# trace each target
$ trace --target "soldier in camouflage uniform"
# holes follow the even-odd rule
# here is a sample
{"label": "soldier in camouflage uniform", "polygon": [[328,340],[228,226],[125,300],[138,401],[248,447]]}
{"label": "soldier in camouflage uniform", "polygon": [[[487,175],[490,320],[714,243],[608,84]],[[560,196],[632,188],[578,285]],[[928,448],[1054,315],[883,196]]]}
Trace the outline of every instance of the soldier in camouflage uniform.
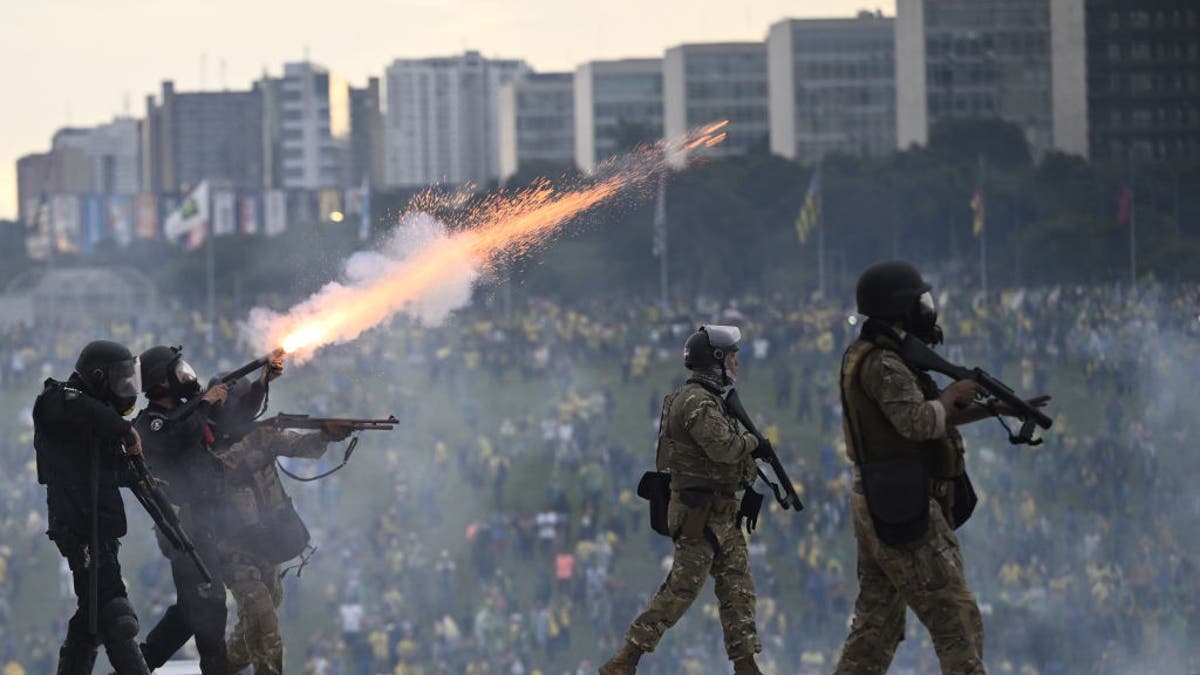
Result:
{"label": "soldier in camouflage uniform", "polygon": [[[932,346],[942,340],[929,287],[914,266],[897,260],[870,266],[860,278],[856,294],[859,312],[869,317],[860,336],[845,352],[840,376],[847,453],[855,466],[855,484],[850,498],[853,524],[857,542],[859,591],[851,628],[835,673],[839,675],[868,675],[885,673],[904,634],[906,608],[910,607],[929,631],[944,674],[984,674],[982,618],[965,578],[963,559],[953,529],[966,519],[955,507],[955,480],[965,478],[964,445],[956,427],[983,419],[993,414],[974,400],[984,392],[974,381],[957,381],[941,391],[927,373],[909,368],[898,353],[906,332]],[[906,482],[907,494],[892,494],[897,488],[884,488],[890,480],[894,486],[906,462],[915,462],[917,480]],[[896,504],[915,505],[912,516],[899,515]],[[1029,402],[1041,407],[1050,397],[1039,397]]]}
{"label": "soldier in camouflage uniform", "polygon": [[748,563],[746,539],[736,523],[739,505],[735,492],[747,486],[755,477],[756,436],[740,430],[736,419],[725,409],[724,397],[737,373],[737,343],[741,335],[736,327],[709,325],[689,337],[684,349],[684,363],[694,374],[683,387],[665,398],[660,422],[658,469],[670,471],[670,498],[666,523],[674,541],[674,560],[667,578],[626,633],[626,645],[598,670],[603,675],[633,674],[641,654],[653,651],[666,630],[676,623],[696,598],[709,574],[714,578],[726,650],[737,675],[759,673],[753,656],[762,650],[755,626],[755,590]]}
{"label": "soldier in camouflage uniform", "polygon": [[342,440],[350,434],[350,427],[329,422],[320,433],[302,434],[260,426],[218,454],[224,464],[229,478],[228,492],[231,526],[219,547],[221,571],[237,605],[237,622],[228,639],[229,673],[238,673],[251,664],[256,675],[282,675],[283,647],[276,611],[282,600],[279,565],[300,555],[308,544],[308,532],[283,488],[276,466],[277,457],[320,458],[329,443]]}

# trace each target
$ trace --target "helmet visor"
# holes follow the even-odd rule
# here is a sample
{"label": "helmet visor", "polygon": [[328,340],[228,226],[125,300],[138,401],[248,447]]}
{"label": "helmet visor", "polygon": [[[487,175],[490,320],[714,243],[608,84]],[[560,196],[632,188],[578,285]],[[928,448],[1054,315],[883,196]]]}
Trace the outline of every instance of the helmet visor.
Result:
{"label": "helmet visor", "polygon": [[175,381],[181,384],[189,384],[196,383],[198,380],[196,373],[190,364],[181,357],[176,363],[174,369],[174,375]]}
{"label": "helmet visor", "polygon": [[109,387],[113,395],[119,398],[136,398],[141,391],[141,377],[140,358],[136,356],[132,358],[115,362],[108,366],[108,377]]}
{"label": "helmet visor", "polygon": [[709,324],[702,327],[708,335],[710,346],[721,349],[727,352],[737,352],[739,343],[741,336],[740,330],[737,326]]}

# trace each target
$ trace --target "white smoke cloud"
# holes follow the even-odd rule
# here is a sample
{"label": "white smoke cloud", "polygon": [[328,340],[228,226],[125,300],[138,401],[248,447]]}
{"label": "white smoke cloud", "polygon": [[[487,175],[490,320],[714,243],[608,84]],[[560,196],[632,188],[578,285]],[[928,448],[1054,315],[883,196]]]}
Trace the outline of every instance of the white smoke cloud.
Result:
{"label": "white smoke cloud", "polygon": [[[317,319],[337,310],[360,291],[382,280],[405,277],[410,270],[412,261],[435,249],[457,246],[455,239],[444,223],[427,213],[417,212],[405,216],[389,238],[376,250],[360,251],[349,257],[343,265],[343,279],[328,283],[312,296],[284,314],[262,307],[252,309],[242,328],[245,338],[263,352],[274,348],[280,326],[319,323]],[[297,363],[303,363],[323,344],[349,342],[390,314],[402,311],[418,318],[427,325],[439,325],[453,311],[469,303],[473,285],[480,277],[480,266],[459,255],[452,270],[440,272],[438,282],[420,287],[404,297],[380,298],[370,320],[337,327],[329,340],[310,348],[296,350],[288,356]]]}

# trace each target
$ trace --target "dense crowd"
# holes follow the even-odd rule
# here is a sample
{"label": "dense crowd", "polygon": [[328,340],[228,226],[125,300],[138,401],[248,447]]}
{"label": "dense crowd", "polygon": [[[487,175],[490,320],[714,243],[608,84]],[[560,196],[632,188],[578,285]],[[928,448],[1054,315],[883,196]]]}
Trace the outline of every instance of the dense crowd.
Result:
{"label": "dense crowd", "polygon": [[[275,386],[272,409],[327,414],[398,414],[402,431],[366,440],[347,469],[312,485],[288,484],[319,548],[308,568],[288,571],[282,613],[289,672],[336,675],[593,673],[666,573],[671,542],[651,533],[633,486],[650,466],[661,398],[687,375],[678,362],[682,339],[700,322],[736,323],[744,332],[742,394],[787,463],[808,508],[799,514],[771,509],[750,539],[765,673],[830,672],[846,630],[856,586],[836,374],[841,351],[857,333],[849,303],[777,298],[700,301],[663,312],[650,303],[532,300],[509,307],[480,300],[435,327],[404,318],[296,365]],[[1199,468],[1184,455],[1197,428],[1188,395],[1200,358],[1200,288],[1153,286],[1135,292],[1111,287],[1017,289],[991,295],[944,293],[940,298],[949,359],[986,368],[1025,394],[1052,393],[1055,424],[1039,447],[1010,446],[998,423],[983,422],[968,431],[968,468],[983,501],[960,533],[970,581],[985,613],[988,669],[997,673],[1178,672],[1200,669],[1196,526],[1200,519]],[[222,321],[210,338],[197,315],[168,311],[169,320],[117,322],[104,328],[88,323],[9,328],[0,338],[0,664],[3,675],[51,672],[71,589],[35,584],[36,568],[58,559],[44,535],[44,496],[33,475],[29,407],[44,376],[65,377],[81,344],[105,336],[142,349],[159,342],[185,345],[190,362],[220,371],[251,353],[234,324]],[[726,673],[715,600],[707,591],[643,666],[647,673]],[[168,566],[149,546],[123,551],[131,595],[147,629],[173,597]],[[912,619],[892,672],[935,672],[936,662],[925,631]],[[50,625],[31,623],[25,604],[34,596],[58,612]],[[312,475],[341,461],[333,450],[320,462],[289,462],[289,469]],[[126,540],[150,537],[135,529]]]}

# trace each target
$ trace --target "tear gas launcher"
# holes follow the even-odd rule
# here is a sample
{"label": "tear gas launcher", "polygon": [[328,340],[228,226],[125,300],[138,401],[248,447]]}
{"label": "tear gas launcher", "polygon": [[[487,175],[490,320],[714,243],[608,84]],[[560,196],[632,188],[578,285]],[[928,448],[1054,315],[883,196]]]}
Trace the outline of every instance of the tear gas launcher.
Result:
{"label": "tear gas launcher", "polygon": [[900,357],[910,366],[925,371],[934,371],[956,380],[972,380],[984,388],[991,398],[982,404],[1000,418],[995,408],[995,402],[999,401],[1007,405],[1022,424],[1015,434],[1005,425],[1009,432],[1009,441],[1014,444],[1027,444],[1034,446],[1042,443],[1042,439],[1033,437],[1034,427],[1049,429],[1053,423],[1052,419],[1017,395],[1013,389],[978,367],[968,368],[950,363],[909,333],[901,343]]}

